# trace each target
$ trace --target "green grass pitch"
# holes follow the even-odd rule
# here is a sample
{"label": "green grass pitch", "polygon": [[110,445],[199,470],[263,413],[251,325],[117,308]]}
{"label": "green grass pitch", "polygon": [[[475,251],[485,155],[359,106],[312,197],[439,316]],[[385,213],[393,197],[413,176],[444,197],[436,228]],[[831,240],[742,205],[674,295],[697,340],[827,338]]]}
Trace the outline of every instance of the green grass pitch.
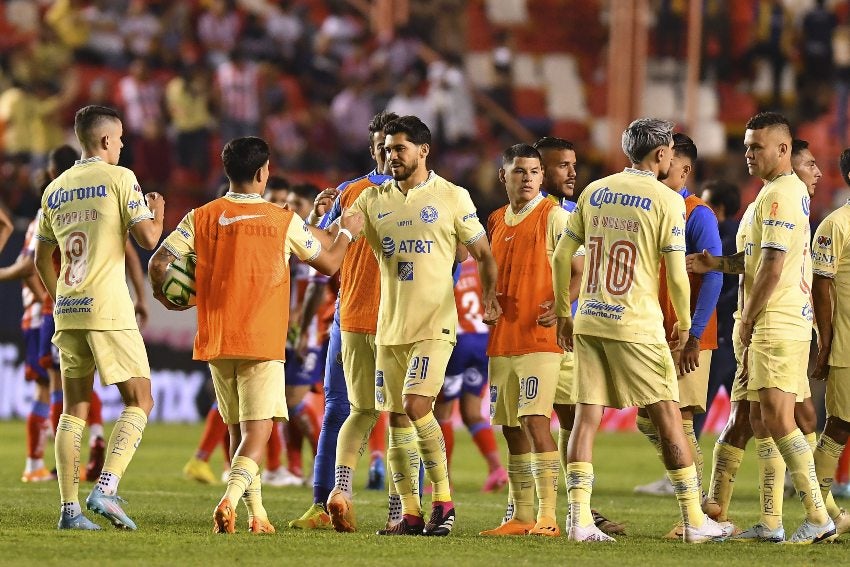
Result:
{"label": "green grass pitch", "polygon": [[[340,566],[374,565],[455,567],[469,565],[504,566],[587,565],[774,565],[850,565],[848,539],[832,545],[802,546],[734,543],[689,545],[661,540],[677,518],[675,499],[633,495],[633,486],[659,478],[662,469],[647,441],[637,434],[602,434],[598,440],[595,455],[597,474],[593,505],[609,517],[627,523],[628,535],[612,545],[581,545],[567,542],[566,538],[483,538],[477,532],[497,525],[504,510],[505,494],[480,494],[485,465],[464,431],[457,431],[453,477],[458,515],[454,533],[448,538],[382,538],[373,534],[385,522],[385,494],[363,489],[365,465],[357,475],[355,501],[360,531],[353,534],[289,530],[285,523],[299,516],[311,502],[311,488],[265,488],[264,503],[278,531],[275,535],[255,536],[246,531],[247,513],[240,503],[237,535],[227,536],[211,534],[211,515],[224,486],[205,486],[182,479],[181,468],[194,450],[201,428],[195,425],[151,425],[121,487],[120,494],[130,502],[125,508],[139,526],[138,532],[120,532],[109,527],[103,517],[88,515],[105,528],[95,533],[57,532],[58,490],[55,483],[29,485],[19,482],[24,460],[24,423],[0,422],[0,565],[257,565]],[[755,457],[751,447],[739,472],[731,517],[747,526],[757,519]],[[790,533],[802,519],[801,506],[795,497],[785,500],[785,527]],[[559,491],[558,521],[562,524],[566,506],[565,491]],[[710,462],[712,438],[703,439],[703,449]],[[212,460],[213,469],[220,472],[221,458],[218,452]],[[80,495],[85,498],[91,485],[83,482]]]}

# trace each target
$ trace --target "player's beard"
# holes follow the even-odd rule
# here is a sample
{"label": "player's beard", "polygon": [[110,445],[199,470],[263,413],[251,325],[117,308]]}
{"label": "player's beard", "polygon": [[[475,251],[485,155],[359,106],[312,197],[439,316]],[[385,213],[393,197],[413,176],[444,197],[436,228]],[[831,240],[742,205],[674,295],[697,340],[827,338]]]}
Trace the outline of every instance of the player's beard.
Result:
{"label": "player's beard", "polygon": [[395,172],[391,171],[394,181],[403,181],[407,179],[411,176],[413,172],[417,170],[419,161],[417,158],[416,160],[409,164],[401,163]]}

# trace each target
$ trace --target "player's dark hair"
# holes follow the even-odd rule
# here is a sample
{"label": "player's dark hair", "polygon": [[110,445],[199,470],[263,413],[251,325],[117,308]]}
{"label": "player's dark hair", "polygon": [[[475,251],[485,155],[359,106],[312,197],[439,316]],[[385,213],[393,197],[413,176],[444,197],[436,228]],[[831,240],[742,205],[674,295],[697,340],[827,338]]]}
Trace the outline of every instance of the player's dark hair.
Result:
{"label": "player's dark hair", "polygon": [[848,179],[848,174],[850,174],[850,148],[846,148],[848,149],[843,150],[840,156],[839,161],[839,166],[843,181],[850,187],[850,179]]}
{"label": "player's dark hair", "polygon": [[92,132],[105,121],[114,120],[120,121],[120,117],[117,111],[108,107],[97,105],[89,105],[78,110],[75,115],[74,124],[74,130],[77,137],[81,144],[87,148],[93,148],[99,141],[93,138]]}
{"label": "player's dark hair", "polygon": [[247,183],[252,181],[257,171],[269,161],[270,150],[268,145],[263,139],[256,137],[243,137],[232,140],[225,145],[221,155],[226,175],[232,183]]}
{"label": "player's dark hair", "polygon": [[789,122],[785,116],[776,112],[761,112],[750,118],[746,125],[746,129],[751,130],[757,130],[775,126],[784,129],[787,134],[791,137],[791,127]]}
{"label": "player's dark hair", "polygon": [[285,178],[279,175],[271,175],[268,180],[266,187],[267,190],[290,190],[290,185],[289,181]]}
{"label": "player's dark hair", "polygon": [[809,142],[805,140],[795,138],[792,140],[791,151],[791,156],[797,156],[801,152],[809,148]]}
{"label": "player's dark hair", "polygon": [[318,195],[320,191],[318,187],[311,183],[298,183],[289,187],[289,192],[298,196],[310,200],[312,203]]}
{"label": "player's dark hair", "polygon": [[673,133],[673,149],[674,155],[680,156],[684,156],[690,159],[692,163],[696,162],[698,154],[696,145],[690,137],[682,133]]}
{"label": "player's dark hair", "polygon": [[570,150],[575,151],[575,147],[572,142],[559,137],[545,136],[536,141],[532,146],[540,152],[546,150]]}
{"label": "player's dark hair", "polygon": [[532,158],[541,160],[541,156],[537,149],[531,145],[522,143],[509,146],[502,154],[502,163],[503,167],[513,162],[517,158]]}
{"label": "player's dark hair", "polygon": [[79,152],[71,146],[66,144],[52,150],[48,153],[48,163],[53,166],[53,173],[58,176],[73,166],[79,157]]}
{"label": "player's dark hair", "polygon": [[740,209],[741,199],[740,191],[737,185],[724,180],[711,180],[702,185],[702,189],[703,193],[709,189],[711,193],[707,202],[712,208],[716,208],[722,204],[727,217],[734,217]]}
{"label": "player's dark hair", "polygon": [[405,134],[410,142],[418,146],[425,144],[431,144],[431,133],[428,127],[418,117],[409,115],[397,118],[387,123],[383,128],[385,135],[390,135]]}
{"label": "player's dark hair", "polygon": [[399,118],[399,116],[395,113],[384,110],[375,115],[371,120],[368,127],[370,135],[384,131],[385,128],[388,123]]}

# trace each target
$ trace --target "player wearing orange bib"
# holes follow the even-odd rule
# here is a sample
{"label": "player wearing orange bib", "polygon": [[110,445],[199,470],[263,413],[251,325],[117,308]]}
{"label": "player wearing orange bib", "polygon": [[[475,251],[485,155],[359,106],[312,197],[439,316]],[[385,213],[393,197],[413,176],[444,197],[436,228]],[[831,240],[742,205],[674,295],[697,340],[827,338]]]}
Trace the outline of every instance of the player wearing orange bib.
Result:
{"label": "player wearing orange bib", "polygon": [[213,513],[214,533],[231,533],[235,532],[236,504],[241,497],[249,510],[248,529],[254,533],[273,533],[274,529],[262,504],[259,465],[275,421],[287,418],[283,367],[284,363],[290,301],[290,275],[288,259],[291,252],[324,273],[331,274],[337,270],[350,240],[348,228],[358,232],[363,223],[359,214],[346,217],[334,242],[327,250],[298,215],[262,199],[269,174],[269,148],[265,141],[251,136],[230,141],[222,152],[223,165],[231,187],[226,195],[188,213],[151,259],[149,273],[155,297],[170,309],[180,309],[170,303],[161,291],[167,265],[176,257],[192,254],[197,258],[195,275],[198,325],[193,357],[209,363],[221,415],[229,427],[233,457],[226,492]]}

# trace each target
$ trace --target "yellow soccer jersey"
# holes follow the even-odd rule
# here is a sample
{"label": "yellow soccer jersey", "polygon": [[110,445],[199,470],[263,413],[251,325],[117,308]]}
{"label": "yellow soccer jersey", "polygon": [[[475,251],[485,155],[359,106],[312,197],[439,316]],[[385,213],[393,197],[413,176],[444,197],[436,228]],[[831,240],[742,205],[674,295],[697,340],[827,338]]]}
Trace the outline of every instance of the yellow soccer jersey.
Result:
{"label": "yellow soccer jersey", "polygon": [[137,329],[134,308],[126,283],[124,249],[129,228],[142,220],[154,218],[147,206],[135,176],[129,169],[108,164],[97,157],[79,161],[50,184],[42,197],[42,215],[36,238],[58,246],[61,254],[61,265],[58,276],[54,314],[57,330],[73,329],[116,330]]}
{"label": "yellow soccer jersey", "polygon": [[392,179],[377,187],[367,188],[350,208],[363,212],[366,220],[362,231],[378,260],[381,278],[381,291],[376,339],[377,345],[401,345],[429,339],[455,341],[457,317],[453,288],[452,268],[458,243],[471,244],[486,236],[468,192],[431,172],[427,180],[404,195]]}
{"label": "yellow soccer jersey", "polygon": [[[652,173],[628,168],[621,172],[596,181],[587,186],[579,198],[575,212],[570,216],[565,236],[585,245],[586,256],[573,333],[589,335],[627,342],[658,344],[666,343],[661,308],[658,300],[659,288],[659,266],[663,254],[672,253],[683,255],[681,265],[684,271],[685,231],[685,207],[683,199],[657,180]],[[563,304],[563,290],[556,290],[558,315],[566,314],[568,306]],[[688,319],[683,326],[691,327]]]}
{"label": "yellow soccer jersey", "polygon": [[845,205],[829,214],[821,223],[816,231],[812,246],[813,273],[832,279],[834,284],[833,329],[832,347],[828,363],[833,366],[850,367],[850,199]]}
{"label": "yellow soccer jersey", "polygon": [[[286,237],[286,261],[288,265],[290,254],[294,253],[300,259],[306,262],[311,261],[317,257],[321,251],[321,243],[313,238],[312,234],[305,226],[304,221],[296,213],[289,225]],[[177,257],[195,253],[195,239],[194,210],[190,210],[184,217],[177,227],[163,242],[163,247]],[[231,202],[243,204],[250,203],[264,204],[268,202],[257,194],[244,194],[229,192],[223,197]]]}
{"label": "yellow soccer jersey", "polygon": [[750,231],[745,240],[744,299],[749,297],[764,248],[772,248],[786,252],[782,273],[775,289],[761,313],[755,314],[753,338],[760,340],[792,340],[807,341],[811,340],[813,312],[810,301],[810,291],[812,272],[809,244],[810,240],[809,211],[810,199],[805,185],[794,173],[779,177],[762,188],[755,200]]}
{"label": "yellow soccer jersey", "polygon": [[[736,233],[736,248],[737,252],[745,252],[746,240],[752,229],[753,211],[756,203],[750,203],[746,208],[743,214]],[[737,308],[733,314],[733,320],[740,320],[740,315],[744,305],[743,285],[739,285],[738,294],[738,301]],[[739,275],[739,283],[743,281],[743,275]]]}

